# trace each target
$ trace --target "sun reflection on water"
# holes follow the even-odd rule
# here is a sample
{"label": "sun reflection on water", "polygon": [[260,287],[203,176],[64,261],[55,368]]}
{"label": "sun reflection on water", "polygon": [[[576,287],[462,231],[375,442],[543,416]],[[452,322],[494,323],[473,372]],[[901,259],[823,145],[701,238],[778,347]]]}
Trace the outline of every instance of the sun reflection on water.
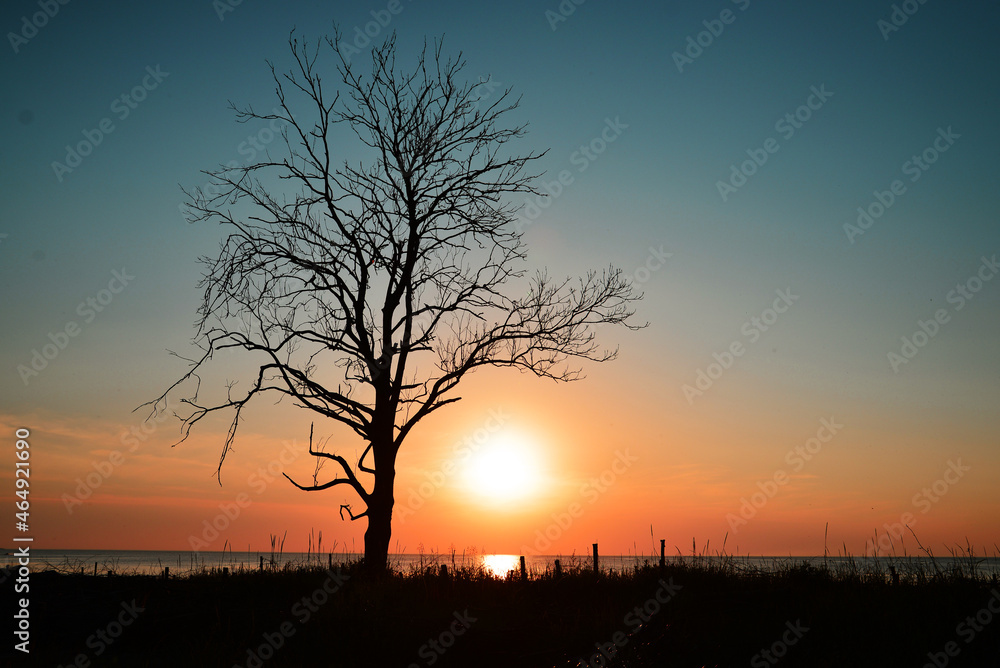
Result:
{"label": "sun reflection on water", "polygon": [[491,555],[482,555],[482,565],[491,576],[502,578],[507,577],[510,572],[519,568],[519,556],[515,555],[501,554],[495,554]]}

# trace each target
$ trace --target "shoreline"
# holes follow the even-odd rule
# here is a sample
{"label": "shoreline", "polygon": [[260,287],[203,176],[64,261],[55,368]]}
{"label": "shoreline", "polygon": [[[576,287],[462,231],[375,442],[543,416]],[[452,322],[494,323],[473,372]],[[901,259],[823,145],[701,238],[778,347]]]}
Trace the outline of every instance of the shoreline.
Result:
{"label": "shoreline", "polygon": [[[162,575],[166,569],[173,577],[201,574],[224,568],[251,572],[264,569],[346,565],[362,560],[362,554],[348,553],[209,552],[111,551],[31,549],[31,574],[48,572],[103,575],[110,571],[120,575]],[[966,571],[1000,575],[1000,557],[952,554],[944,557],[923,555],[813,556],[762,556],[718,554],[714,555],[599,555],[600,571],[623,572],[647,566],[668,565],[702,565],[707,567],[722,566],[747,570],[780,571],[801,564],[833,570],[871,570],[887,572],[891,568],[904,571],[951,571],[959,568]],[[452,569],[484,567],[495,576],[503,576],[509,571],[520,571],[518,554],[460,553],[451,554],[398,553],[389,555],[389,568],[399,574],[445,565]],[[592,568],[592,556],[567,555],[530,555],[525,557],[528,574],[540,575],[554,569],[556,561],[564,568]],[[4,554],[0,570],[7,571],[17,566],[16,554]],[[157,560],[134,557],[141,554],[158,555]]]}

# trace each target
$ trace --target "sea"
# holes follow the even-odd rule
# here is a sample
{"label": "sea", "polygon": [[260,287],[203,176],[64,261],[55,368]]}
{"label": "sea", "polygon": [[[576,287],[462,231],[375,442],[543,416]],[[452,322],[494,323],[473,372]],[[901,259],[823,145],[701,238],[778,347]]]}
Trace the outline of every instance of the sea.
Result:
{"label": "sea", "polygon": [[[333,566],[359,560],[362,555],[348,552],[322,553],[251,551],[199,552],[183,551],[32,549],[30,568],[32,572],[55,571],[63,573],[108,574],[162,574],[168,567],[170,576],[182,576],[223,568],[232,570],[305,566]],[[928,575],[960,569],[964,573],[1000,577],[1000,557],[969,557],[885,556],[871,557],[773,556],[674,556],[666,556],[666,563],[709,566],[728,560],[736,569],[778,571],[807,564],[817,568],[826,567],[835,572],[842,569],[888,573],[892,565],[900,574],[922,572]],[[429,568],[438,569],[443,565],[453,568],[482,568],[500,578],[520,570],[520,555],[506,554],[450,553],[389,554],[389,564],[397,573],[422,572]],[[593,567],[592,556],[588,555],[525,555],[525,567],[530,574],[541,574],[552,570],[558,559],[563,570]],[[599,569],[606,572],[623,572],[659,563],[659,555],[598,555]],[[18,565],[12,548],[0,556],[0,562],[11,568]]]}

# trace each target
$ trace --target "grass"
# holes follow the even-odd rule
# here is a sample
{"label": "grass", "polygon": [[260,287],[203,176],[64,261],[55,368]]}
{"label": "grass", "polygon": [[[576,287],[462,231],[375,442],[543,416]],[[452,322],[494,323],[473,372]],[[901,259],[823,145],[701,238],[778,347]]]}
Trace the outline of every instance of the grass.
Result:
{"label": "grass", "polygon": [[[594,574],[589,559],[564,559],[559,578],[551,566],[528,577],[496,578],[468,554],[428,555],[423,562],[379,580],[368,579],[356,562],[344,566],[339,587],[322,564],[279,564],[280,551],[264,567],[201,568],[182,578],[132,574],[96,577],[75,572],[38,572],[30,579],[33,634],[32,665],[71,665],[81,653],[95,666],[439,666],[709,666],[922,666],[952,642],[960,654],[948,658],[947,666],[994,666],[1000,653],[1000,615],[989,612],[989,601],[1000,611],[1000,580],[969,547],[957,550],[946,560],[917,559],[911,556],[833,557],[818,565],[793,559],[766,562],[718,552],[703,553],[669,558],[661,569],[657,558],[636,556],[631,567]],[[95,634],[110,627],[132,599],[145,610],[108,645]],[[762,650],[783,652],[777,664],[766,660]],[[979,630],[958,626],[979,613]],[[669,601],[660,604],[655,595],[665,596],[665,583],[675,590]],[[609,659],[596,655],[602,645],[609,656],[615,639],[620,643]]]}

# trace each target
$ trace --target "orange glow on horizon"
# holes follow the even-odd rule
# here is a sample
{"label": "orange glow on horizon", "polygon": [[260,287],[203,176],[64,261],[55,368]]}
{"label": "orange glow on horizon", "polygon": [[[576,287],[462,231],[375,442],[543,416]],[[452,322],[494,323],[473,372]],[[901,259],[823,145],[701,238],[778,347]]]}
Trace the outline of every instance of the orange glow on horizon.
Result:
{"label": "orange glow on horizon", "polygon": [[[790,419],[733,405],[726,421],[707,421],[701,412],[647,393],[635,399],[617,390],[631,382],[625,367],[596,368],[584,383],[554,386],[515,375],[483,374],[468,381],[468,399],[419,425],[399,453],[391,551],[409,553],[474,549],[478,554],[586,555],[595,541],[603,554],[657,554],[663,537],[669,554],[699,552],[762,555],[822,555],[824,550],[862,555],[887,530],[897,551],[918,552],[911,532],[897,530],[907,512],[919,541],[939,555],[968,539],[980,553],[992,554],[1000,508],[992,483],[1000,469],[991,434],[967,429],[962,462],[970,468],[929,501],[917,496],[946,476],[952,435],[914,417],[904,437],[892,430],[893,416],[876,418],[867,411],[798,411]],[[366,521],[340,520],[340,503],[360,504],[344,487],[306,493],[291,487],[282,472],[301,482],[311,480],[316,462],[307,453],[309,415],[284,409],[248,418],[222,470],[222,487],[213,476],[225,433],[224,420],[196,431],[178,447],[175,429],[162,424],[131,450],[126,420],[62,418],[41,413],[23,419],[0,418],[7,433],[25,424],[32,429],[33,461],[32,514],[38,547],[108,549],[267,550],[271,535],[287,535],[285,551],[306,551],[310,533],[323,532],[323,551],[362,552]],[[806,444],[831,414],[845,426],[804,463],[789,455]],[[360,453],[360,441],[317,421],[317,438],[331,436],[329,448],[350,457]],[[900,439],[901,446],[870,449],[872,439]],[[105,476],[114,451],[125,459]],[[323,468],[320,479],[332,478],[333,467]],[[504,423],[489,431],[497,415]]]}

